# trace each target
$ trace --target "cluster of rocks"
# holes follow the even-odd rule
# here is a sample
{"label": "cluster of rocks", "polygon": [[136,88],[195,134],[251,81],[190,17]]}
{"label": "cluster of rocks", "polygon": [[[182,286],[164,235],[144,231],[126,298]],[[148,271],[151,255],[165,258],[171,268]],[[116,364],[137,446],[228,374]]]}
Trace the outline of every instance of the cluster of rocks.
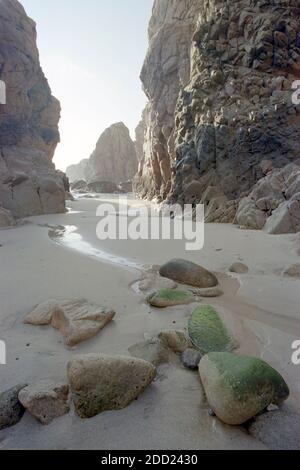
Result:
{"label": "cluster of rocks", "polygon": [[18,218],[46,213],[57,213],[65,211],[65,182],[61,172],[56,171],[52,160],[59,138],[58,123],[60,115],[60,106],[58,101],[51,95],[51,91],[39,63],[39,55],[36,43],[36,29],[35,24],[26,14],[21,4],[16,0],[0,0],[0,80],[6,83],[6,104],[0,104],[0,226],[10,226],[14,224],[13,218]]}
{"label": "cluster of rocks", "polygon": [[84,194],[84,195],[96,193],[97,194],[123,194],[132,192],[132,182],[128,181],[122,182],[118,184],[110,181],[95,181],[91,183],[87,183],[86,181],[82,180],[78,180],[73,183],[69,184],[71,189],[75,194]]}
{"label": "cluster of rocks", "polygon": [[135,146],[130,136],[129,129],[121,122],[112,125],[103,132],[98,141],[95,150],[89,159],[82,160],[79,164],[68,167],[66,171],[67,175],[72,183],[76,183],[75,187],[86,182],[85,187],[78,189],[101,193],[106,192],[113,193],[127,190],[132,188],[128,182],[131,182],[137,170],[138,165]]}
{"label": "cluster of rocks", "polygon": [[[175,203],[204,203],[206,210],[206,221],[211,222],[235,222],[246,228],[265,228],[270,233],[299,232],[299,136],[300,107],[292,102],[293,82],[298,79],[300,53],[298,45],[299,20],[295,2],[281,0],[263,2],[243,0],[239,2],[176,0],[172,2],[156,0],[149,28],[149,48],[141,75],[142,82],[149,101],[137,130],[137,148],[140,165],[134,184],[136,192],[142,197]],[[273,188],[275,183],[275,199]]]}
{"label": "cluster of rocks", "polygon": [[28,385],[19,385],[5,392],[0,395],[0,430],[15,425],[20,421],[26,410],[43,425],[48,425],[55,419],[64,415],[70,411],[70,403],[73,402],[77,415],[81,418],[90,418],[108,410],[119,410],[126,407],[142,393],[154,379],[156,374],[156,369],[151,363],[138,359],[120,356],[109,356],[101,354],[89,354],[74,357],[67,365],[68,383],[63,383],[50,380],[45,380]]}
{"label": "cluster of rocks", "polygon": [[97,335],[106,325],[112,321],[115,315],[115,311],[107,311],[102,307],[90,303],[83,299],[69,300],[61,302],[54,300],[49,300],[35,307],[33,311],[26,315],[23,323],[38,326],[50,325],[61,333],[67,346],[72,347]]}
{"label": "cluster of rocks", "polygon": [[[162,331],[157,337],[147,338],[142,342],[128,348],[131,355],[148,361],[157,366],[170,361],[171,354],[179,355],[183,366],[192,370],[198,370],[210,409],[210,415],[218,417],[223,423],[231,425],[245,425],[251,435],[259,439],[272,449],[298,448],[300,431],[299,424],[299,417],[286,411],[282,411],[278,408],[289,396],[289,388],[281,375],[266,362],[258,358],[240,355],[238,351],[239,345],[214,307],[198,303],[190,316],[186,331],[170,330]],[[198,299],[188,297],[189,291],[178,290],[175,281],[185,285],[211,288],[218,284],[216,276],[200,266],[185,260],[175,259],[160,267],[161,278],[149,277],[141,281],[140,290],[146,291],[154,287],[155,291],[146,298],[151,305],[159,308],[184,304]],[[229,267],[230,272],[242,274],[248,273],[249,269],[245,264],[238,262]],[[278,437],[272,425],[282,423],[287,440]],[[288,422],[291,422],[292,428],[296,430],[296,436],[289,437]],[[172,285],[165,284],[162,289],[158,289],[161,280],[167,279]]]}

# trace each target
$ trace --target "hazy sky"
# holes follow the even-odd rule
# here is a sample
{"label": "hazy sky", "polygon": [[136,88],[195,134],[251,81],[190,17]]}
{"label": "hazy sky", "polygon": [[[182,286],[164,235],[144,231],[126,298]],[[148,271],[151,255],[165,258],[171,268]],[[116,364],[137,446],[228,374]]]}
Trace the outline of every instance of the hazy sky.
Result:
{"label": "hazy sky", "polygon": [[57,148],[54,161],[57,167],[64,170],[67,166],[90,156],[102,131],[112,123],[122,121],[129,127],[132,137],[147,99],[142,91],[139,76],[143,61],[147,48],[147,31],[153,0],[21,0],[27,14],[36,21],[41,63],[54,95],[61,101],[62,115],[60,123],[61,142]]}

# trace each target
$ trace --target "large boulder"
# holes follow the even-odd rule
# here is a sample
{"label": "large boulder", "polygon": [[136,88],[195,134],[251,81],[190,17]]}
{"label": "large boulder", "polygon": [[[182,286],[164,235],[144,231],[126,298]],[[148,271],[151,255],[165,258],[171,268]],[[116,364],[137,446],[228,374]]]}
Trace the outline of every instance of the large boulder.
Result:
{"label": "large boulder", "polygon": [[274,211],[267,221],[265,228],[266,232],[272,234],[279,234],[296,233],[300,231],[300,191],[289,200],[283,203]]}
{"label": "large boulder", "polygon": [[22,389],[19,393],[19,400],[22,404],[30,413],[33,416],[40,422],[45,425],[50,424],[55,419],[69,412],[68,395],[69,397],[69,389],[68,385],[61,383],[57,383],[47,380],[46,380],[30,385]]}
{"label": "large boulder", "polygon": [[39,54],[36,44],[36,27],[34,22],[27,16],[23,7],[17,0],[0,0],[0,79],[5,82],[7,91],[6,104],[0,104],[1,109],[0,116],[0,203],[6,209],[10,210],[13,216],[17,218],[46,213],[56,213],[65,211],[65,189],[62,174],[56,171],[52,161],[55,149],[59,140],[58,122],[60,115],[60,106],[58,101],[51,95],[51,91],[39,63]]}
{"label": "large boulder", "polygon": [[229,353],[212,352],[202,358],[199,367],[200,376],[206,395],[209,404],[217,416],[225,423],[231,425],[240,425],[257,415],[264,410],[271,404],[279,405],[289,397],[289,388],[280,374],[268,364],[260,359],[252,357],[243,356],[239,356]]}
{"label": "large boulder", "polygon": [[24,384],[20,384],[4,392],[0,393],[0,430],[4,429],[8,427],[16,425],[22,418],[25,412],[25,408],[24,407],[19,400],[18,396],[20,391],[28,385]]}
{"label": "large boulder", "polygon": [[226,351],[233,351],[237,346],[237,342],[233,339],[216,310],[211,305],[201,305],[194,310],[189,320],[188,327],[189,338],[196,349],[200,351],[203,355],[210,352],[219,351],[219,352]]}
{"label": "large boulder", "polygon": [[72,398],[74,402],[76,412],[82,418],[90,418],[104,411],[111,410],[120,410],[127,406],[141,394],[154,379],[156,374],[156,370],[154,366],[148,362],[140,359],[120,356],[109,356],[101,354],[90,354],[75,357],[68,363],[68,375]]}
{"label": "large boulder", "polygon": [[218,281],[215,275],[210,272],[201,266],[186,260],[180,259],[173,259],[162,266],[159,271],[161,276],[171,279],[177,282],[201,288],[205,288],[212,287],[218,285]]}

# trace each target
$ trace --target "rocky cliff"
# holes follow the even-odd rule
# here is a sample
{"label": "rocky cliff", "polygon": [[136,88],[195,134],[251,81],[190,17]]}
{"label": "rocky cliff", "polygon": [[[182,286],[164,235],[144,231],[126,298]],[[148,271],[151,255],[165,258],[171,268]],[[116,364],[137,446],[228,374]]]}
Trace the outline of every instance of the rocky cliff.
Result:
{"label": "rocky cliff", "polygon": [[36,29],[35,24],[26,14],[20,3],[16,0],[0,0],[0,80],[6,84],[6,104],[0,104],[0,204],[15,216],[20,217],[45,213],[61,212],[65,210],[65,191],[62,176],[55,169],[52,160],[56,146],[59,141],[58,123],[60,115],[60,104],[52,95],[47,81],[39,64],[39,55],[36,43]]}
{"label": "rocky cliff", "polygon": [[73,165],[67,169],[67,174],[71,182],[75,180],[84,179],[89,183],[105,181],[117,184],[123,181],[131,180],[136,173],[138,164],[137,159],[135,146],[130,136],[128,128],[122,123],[115,123],[103,132],[98,141],[95,149],[88,161],[84,160],[77,165]]}
{"label": "rocky cliff", "polygon": [[[300,107],[292,103],[292,82],[300,78],[300,2],[296,0],[242,0],[238,1],[200,0],[156,0],[149,29],[150,45],[141,76],[149,102],[146,112],[142,162],[135,183],[136,192],[143,197],[165,199],[171,202],[190,203],[203,202],[206,206],[206,220],[218,222],[236,222],[251,228],[262,228],[266,221],[281,204],[288,205],[286,200],[269,201],[257,207],[253,191],[257,183],[262,179],[293,162],[297,163],[300,153]],[[300,217],[298,186],[294,184],[294,212]],[[297,173],[297,166],[293,169],[289,166],[287,172]]]}

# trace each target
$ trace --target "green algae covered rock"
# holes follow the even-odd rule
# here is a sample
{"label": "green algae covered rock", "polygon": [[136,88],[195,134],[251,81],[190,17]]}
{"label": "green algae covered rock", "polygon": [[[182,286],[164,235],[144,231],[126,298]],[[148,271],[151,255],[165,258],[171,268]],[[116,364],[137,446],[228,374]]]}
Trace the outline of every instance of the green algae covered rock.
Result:
{"label": "green algae covered rock", "polygon": [[258,358],[243,356],[238,356],[231,353],[214,352],[208,354],[201,359],[199,367],[199,373],[207,398],[209,404],[219,419],[225,423],[231,425],[241,425],[261,412],[271,404],[279,405],[289,397],[289,388],[280,374],[268,364],[262,360]]}
{"label": "green algae covered rock", "polygon": [[170,289],[161,289],[149,295],[147,301],[148,299],[149,304],[153,306],[158,308],[162,308],[179,305],[184,305],[193,302],[194,298],[193,294],[187,291]]}
{"label": "green algae covered rock", "polygon": [[199,265],[189,261],[181,259],[173,259],[162,266],[159,271],[161,276],[168,278],[174,281],[200,288],[209,288],[214,287],[218,285],[218,280],[214,274],[210,272],[206,269]]}
{"label": "green algae covered rock", "polygon": [[233,351],[237,346],[236,342],[229,333],[219,315],[213,307],[209,305],[204,305],[196,308],[191,317],[188,324],[188,331],[190,339],[196,349],[197,348],[203,355],[210,352],[219,351],[219,352],[226,351]]}

